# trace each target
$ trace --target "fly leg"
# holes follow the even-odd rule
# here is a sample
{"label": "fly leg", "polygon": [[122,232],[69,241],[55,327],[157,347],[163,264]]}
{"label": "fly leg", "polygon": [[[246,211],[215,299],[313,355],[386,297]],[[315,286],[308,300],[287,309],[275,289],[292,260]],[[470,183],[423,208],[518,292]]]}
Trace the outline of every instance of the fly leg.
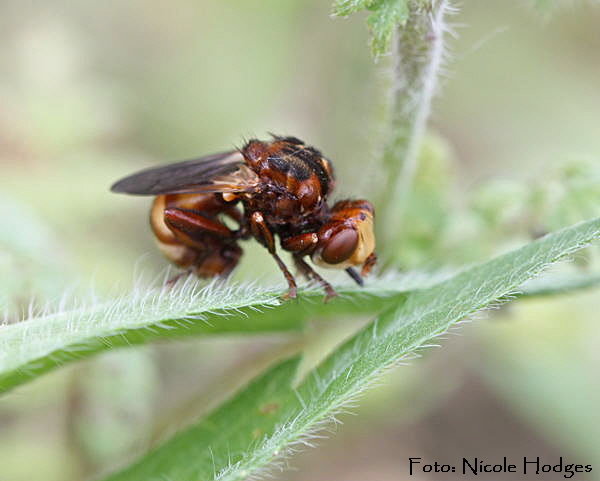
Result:
{"label": "fly leg", "polygon": [[314,280],[326,291],[325,303],[331,298],[337,296],[337,294],[331,285],[316,272],[302,257],[313,252],[318,242],[318,234],[309,232],[287,238],[281,241],[282,248],[293,253],[294,261],[297,268],[308,280]]}
{"label": "fly leg", "polygon": [[[293,253],[295,258],[298,256],[302,256],[312,253],[318,242],[318,237],[316,233],[304,233],[298,235],[286,238],[281,240],[281,247],[285,250]],[[301,274],[308,280],[313,279],[308,270],[303,268],[296,261],[296,266]]]}
{"label": "fly leg", "polygon": [[193,269],[187,269],[177,274],[169,279],[165,284],[167,287],[171,287],[177,283],[181,278],[186,277],[192,274],[193,273]]}
{"label": "fly leg", "polygon": [[226,277],[236,266],[242,253],[241,249],[237,244],[237,234],[222,223],[217,220],[206,217],[199,211],[177,208],[166,208],[164,212],[164,220],[177,239],[185,246],[193,250],[196,254],[196,259],[191,263],[194,267],[194,271],[199,277],[208,278],[219,276]]}
{"label": "fly leg", "polygon": [[282,248],[295,254],[301,255],[305,255],[309,254],[313,251],[316,246],[318,242],[318,236],[315,232],[310,232],[286,238],[281,241]]}
{"label": "fly leg", "polygon": [[328,302],[332,298],[338,295],[332,286],[324,279],[303,259],[301,255],[294,254],[294,260],[296,265],[301,272],[310,279],[312,279],[319,283],[324,290],[326,295],[323,302]]}
{"label": "fly leg", "polygon": [[266,247],[277,263],[279,268],[283,273],[288,283],[289,291],[283,298],[292,299],[297,297],[297,285],[295,279],[286,266],[277,254],[275,247],[275,243],[273,235],[266,223],[263,216],[260,212],[254,212],[250,218],[250,225],[252,233],[256,239],[260,241]]}
{"label": "fly leg", "polygon": [[368,275],[377,262],[377,257],[375,253],[373,251],[367,258],[364,263],[362,268],[361,275],[364,276]]}
{"label": "fly leg", "polygon": [[179,235],[181,241],[187,244],[194,244],[198,241],[194,238],[199,238],[208,232],[224,238],[230,238],[234,237],[234,233],[225,225],[219,221],[208,218],[196,211],[178,208],[167,208],[164,212],[164,219],[166,224]]}
{"label": "fly leg", "polygon": [[358,285],[362,287],[364,284],[364,282],[361,276],[357,273],[355,269],[351,267],[349,267],[345,269],[345,271],[357,284]]}

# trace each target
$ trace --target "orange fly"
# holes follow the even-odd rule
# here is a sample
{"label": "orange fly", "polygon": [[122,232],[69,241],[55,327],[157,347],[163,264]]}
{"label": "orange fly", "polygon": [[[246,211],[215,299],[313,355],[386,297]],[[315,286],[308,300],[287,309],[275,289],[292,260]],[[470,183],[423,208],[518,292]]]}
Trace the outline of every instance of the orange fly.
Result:
{"label": "orange fly", "polygon": [[[151,212],[150,222],[160,248],[167,258],[176,265],[203,278],[226,276],[236,267],[243,253],[238,241],[254,238],[266,247],[283,273],[289,285],[288,298],[296,298],[297,288],[295,279],[277,253],[275,238],[279,238],[281,248],[292,253],[293,260],[300,273],[321,285],[326,293],[326,300],[336,295],[335,289],[304,260],[308,255],[316,265],[329,268],[344,269],[359,285],[376,263],[374,232],[373,228],[374,210],[370,202],[363,200],[341,200],[330,206],[327,201],[335,184],[332,163],[316,149],[293,137],[272,136],[270,141],[250,140],[243,148],[140,171],[117,182],[110,188],[113,192],[156,196]],[[226,217],[237,226],[232,229],[224,222]],[[355,269],[361,265],[360,275]]]}

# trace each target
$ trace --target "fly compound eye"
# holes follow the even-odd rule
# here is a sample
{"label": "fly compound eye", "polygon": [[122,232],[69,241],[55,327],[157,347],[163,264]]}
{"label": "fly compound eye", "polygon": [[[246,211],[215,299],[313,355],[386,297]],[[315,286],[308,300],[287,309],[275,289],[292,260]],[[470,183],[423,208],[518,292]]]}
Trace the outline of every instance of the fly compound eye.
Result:
{"label": "fly compound eye", "polygon": [[321,253],[321,259],[327,264],[334,265],[345,261],[351,257],[357,248],[359,240],[358,232],[352,228],[348,228],[337,232],[328,239]]}

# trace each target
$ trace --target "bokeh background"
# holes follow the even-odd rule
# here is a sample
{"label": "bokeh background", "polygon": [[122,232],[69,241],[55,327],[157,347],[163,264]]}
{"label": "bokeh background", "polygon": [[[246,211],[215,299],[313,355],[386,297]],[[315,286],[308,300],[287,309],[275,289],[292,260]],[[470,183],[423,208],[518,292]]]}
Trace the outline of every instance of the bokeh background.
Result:
{"label": "bokeh background", "polygon": [[[94,2],[0,1],[0,287],[0,301],[12,323],[30,305],[69,296],[112,296],[128,290],[139,275],[150,279],[163,275],[166,263],[155,249],[147,223],[148,199],[112,195],[107,186],[136,169],[241,145],[245,139],[271,131],[296,135],[319,147],[336,162],[339,193],[379,198],[377,157],[383,133],[382,106],[390,68],[388,57],[375,64],[370,56],[363,16],[332,20],[329,1],[234,0],[226,3],[201,0]],[[430,269],[483,259],[549,230],[598,214],[600,191],[600,7],[581,2],[539,13],[529,1],[465,0],[454,21],[457,34],[434,112],[401,244],[392,257],[401,269]],[[538,456],[554,465],[558,458],[595,466],[593,474],[578,479],[600,479],[600,330],[597,289],[554,298],[519,302],[460,329],[418,360],[389,374],[382,385],[365,395],[355,417],[347,417],[332,438],[290,460],[293,470],[274,476],[283,480],[435,480],[435,475],[408,476],[408,457],[458,464],[463,456],[498,462]],[[277,336],[247,339],[230,338],[187,341],[113,352],[52,373],[0,398],[0,481],[90,479],[123,463],[203,410],[252,364],[260,364],[290,339]],[[263,249],[250,245],[236,279],[281,280]],[[343,322],[319,323],[317,319],[304,336],[321,340],[316,350],[335,343],[350,327]],[[598,252],[590,250],[562,269],[590,270],[598,263]],[[503,474],[480,479],[521,479]],[[556,480],[556,475],[540,475],[537,479]]]}

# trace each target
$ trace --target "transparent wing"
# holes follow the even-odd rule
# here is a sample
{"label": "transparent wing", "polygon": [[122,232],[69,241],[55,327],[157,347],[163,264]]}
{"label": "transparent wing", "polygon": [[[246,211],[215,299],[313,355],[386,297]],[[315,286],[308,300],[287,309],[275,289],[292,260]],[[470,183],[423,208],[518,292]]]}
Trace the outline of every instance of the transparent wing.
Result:
{"label": "transparent wing", "polygon": [[198,158],[146,169],[126,177],[118,181],[111,186],[112,192],[140,195],[156,195],[172,193],[222,192],[246,192],[256,185],[257,180],[251,171],[245,167],[243,155],[238,151],[229,151]]}

